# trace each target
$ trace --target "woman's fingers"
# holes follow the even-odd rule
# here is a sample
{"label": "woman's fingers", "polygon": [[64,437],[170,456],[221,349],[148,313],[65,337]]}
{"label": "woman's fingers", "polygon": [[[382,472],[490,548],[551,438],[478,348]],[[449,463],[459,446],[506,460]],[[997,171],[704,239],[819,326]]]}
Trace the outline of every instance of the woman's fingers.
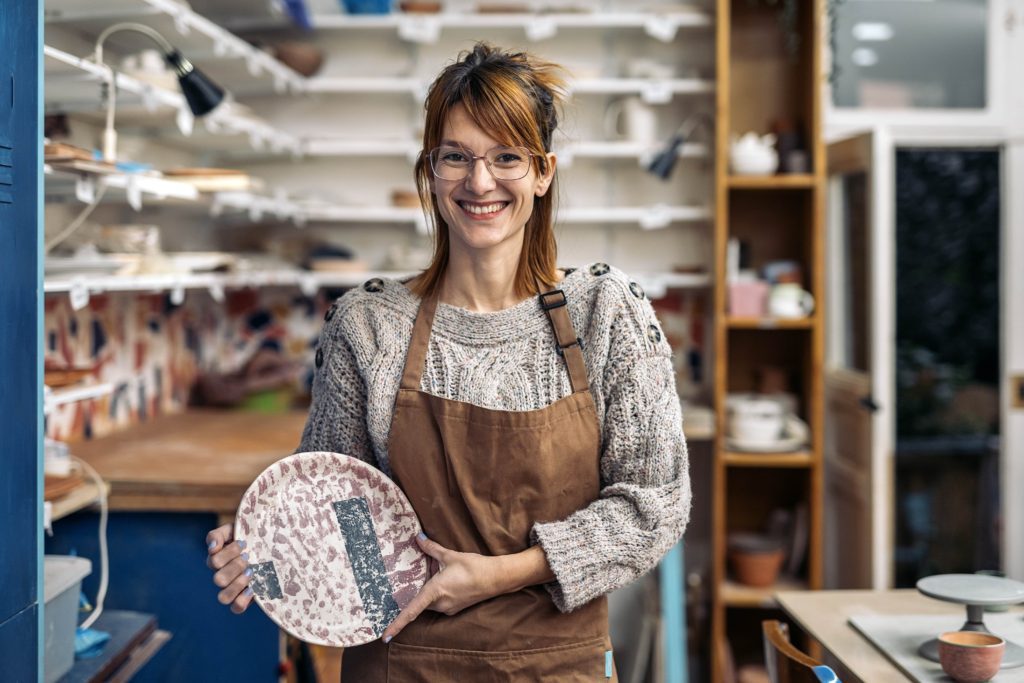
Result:
{"label": "woman's fingers", "polygon": [[425,584],[423,588],[387,628],[382,635],[385,644],[396,636],[410,623],[432,604],[436,598],[436,593],[433,578]]}
{"label": "woman's fingers", "polygon": [[209,555],[213,555],[229,544],[233,539],[233,529],[231,524],[226,524],[211,531],[207,534],[206,541]]}
{"label": "woman's fingers", "polygon": [[[240,572],[230,580],[218,594],[218,601],[225,605],[234,605],[247,589],[252,575],[252,569],[241,562],[241,557],[231,564],[230,569],[235,570],[241,568]],[[215,583],[218,583],[218,578],[230,568],[226,567],[215,576]],[[247,600],[245,606],[249,605]]]}
{"label": "woman's fingers", "polygon": [[442,566],[449,563],[449,559],[453,551],[446,548],[438,543],[429,539],[422,531],[416,538],[419,547],[429,556],[438,562]]}
{"label": "woman's fingers", "polygon": [[253,599],[253,593],[251,587],[247,586],[242,593],[231,603],[230,610],[235,614],[242,614],[248,607]]}

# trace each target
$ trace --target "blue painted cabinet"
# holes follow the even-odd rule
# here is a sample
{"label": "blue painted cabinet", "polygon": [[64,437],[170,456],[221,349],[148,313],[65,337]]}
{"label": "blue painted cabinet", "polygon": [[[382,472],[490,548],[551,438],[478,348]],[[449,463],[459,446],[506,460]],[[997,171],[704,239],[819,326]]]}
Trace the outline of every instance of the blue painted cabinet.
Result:
{"label": "blue painted cabinet", "polygon": [[40,96],[41,8],[39,0],[3,0],[0,4],[0,379],[0,521],[0,657],[5,681],[35,681],[39,673],[40,555],[40,503],[41,375],[39,334],[41,314],[40,240],[41,124]]}

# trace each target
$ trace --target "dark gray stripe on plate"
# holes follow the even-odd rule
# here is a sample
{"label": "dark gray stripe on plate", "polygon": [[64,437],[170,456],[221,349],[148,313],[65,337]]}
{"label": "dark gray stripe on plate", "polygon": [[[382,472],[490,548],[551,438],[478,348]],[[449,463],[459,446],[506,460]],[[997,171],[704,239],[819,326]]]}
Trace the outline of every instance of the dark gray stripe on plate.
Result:
{"label": "dark gray stripe on plate", "polygon": [[250,585],[254,594],[263,599],[279,599],[283,597],[278,578],[273,562],[262,562],[264,563],[253,564],[249,566],[253,571],[250,581]]}
{"label": "dark gray stripe on plate", "polygon": [[393,595],[393,590],[389,581],[367,502],[364,498],[352,498],[333,503],[342,533],[366,616],[377,636],[397,617],[400,611]]}

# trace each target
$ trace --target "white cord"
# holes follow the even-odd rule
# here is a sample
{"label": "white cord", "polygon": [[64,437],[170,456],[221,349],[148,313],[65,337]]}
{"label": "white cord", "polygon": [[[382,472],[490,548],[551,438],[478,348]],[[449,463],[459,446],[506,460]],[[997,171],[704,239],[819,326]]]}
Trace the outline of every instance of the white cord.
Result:
{"label": "white cord", "polygon": [[108,509],[106,487],[98,472],[90,465],[76,456],[71,455],[72,459],[86,472],[96,485],[98,489],[100,507],[99,540],[101,568],[100,582],[94,610],[81,624],[79,628],[89,628],[101,615],[108,585],[108,566],[107,533]]}
{"label": "white cord", "polygon": [[106,183],[101,183],[92,200],[89,204],[82,208],[73,221],[56,236],[45,243],[44,250],[44,254],[49,252],[58,244],[71,235],[74,231],[78,229],[85,220],[92,212],[100,202],[107,189]]}

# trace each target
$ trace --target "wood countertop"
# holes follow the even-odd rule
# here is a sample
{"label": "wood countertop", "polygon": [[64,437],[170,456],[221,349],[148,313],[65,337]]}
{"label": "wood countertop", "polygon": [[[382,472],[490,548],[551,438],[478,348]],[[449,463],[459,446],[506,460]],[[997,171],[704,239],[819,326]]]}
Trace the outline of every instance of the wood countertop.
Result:
{"label": "wood countertop", "polygon": [[71,451],[94,467],[110,486],[110,510],[215,512],[224,517],[233,517],[242,496],[253,480],[270,464],[294,452],[298,447],[307,412],[299,411],[276,415],[242,411],[197,409],[180,414],[160,417],[106,437],[72,444]]}

